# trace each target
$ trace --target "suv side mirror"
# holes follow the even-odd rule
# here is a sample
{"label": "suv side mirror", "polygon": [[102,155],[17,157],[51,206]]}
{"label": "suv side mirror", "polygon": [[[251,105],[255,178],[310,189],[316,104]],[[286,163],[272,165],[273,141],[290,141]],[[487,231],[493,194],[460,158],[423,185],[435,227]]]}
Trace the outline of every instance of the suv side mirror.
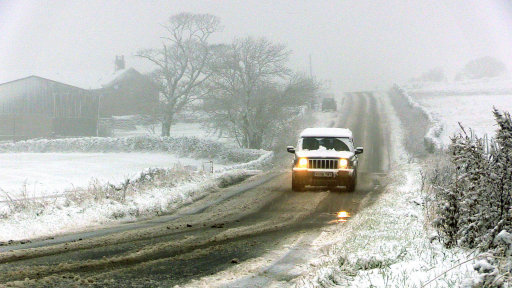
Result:
{"label": "suv side mirror", "polygon": [[295,148],[292,146],[287,146],[287,152],[291,153],[295,153]]}
{"label": "suv side mirror", "polygon": [[362,154],[364,150],[363,147],[357,147],[355,150],[355,154],[357,155],[358,154]]}

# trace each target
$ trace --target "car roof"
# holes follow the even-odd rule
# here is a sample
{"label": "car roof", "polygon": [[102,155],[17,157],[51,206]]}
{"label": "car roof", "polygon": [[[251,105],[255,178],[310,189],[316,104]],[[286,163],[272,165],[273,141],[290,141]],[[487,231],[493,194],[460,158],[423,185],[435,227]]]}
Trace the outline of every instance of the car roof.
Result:
{"label": "car roof", "polygon": [[307,128],[301,132],[300,137],[332,137],[351,138],[353,137],[352,132],[352,131],[346,128]]}

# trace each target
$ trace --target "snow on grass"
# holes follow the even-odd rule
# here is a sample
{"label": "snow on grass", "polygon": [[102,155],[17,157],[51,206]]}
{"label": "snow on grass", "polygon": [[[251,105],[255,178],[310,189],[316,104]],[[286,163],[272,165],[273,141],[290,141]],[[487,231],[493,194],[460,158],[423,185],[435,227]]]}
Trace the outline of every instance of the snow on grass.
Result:
{"label": "snow on grass", "polygon": [[446,147],[450,142],[450,136],[459,131],[458,121],[465,127],[471,127],[480,136],[486,135],[493,136],[495,133],[494,119],[492,113],[492,108],[495,107],[501,110],[512,111],[512,79],[504,78],[492,78],[490,79],[468,80],[452,82],[441,82],[437,83],[431,82],[417,83],[405,85],[404,93],[411,105],[420,109],[428,116],[432,123],[432,126],[429,132],[425,137],[433,142],[439,148]]}
{"label": "snow on grass", "polygon": [[462,285],[466,279],[477,276],[472,266],[472,261],[463,263],[471,258],[470,253],[461,249],[446,249],[438,242],[429,240],[432,233],[422,205],[420,165],[404,159],[398,152],[403,150],[403,137],[398,120],[388,99],[383,98],[382,103],[390,125],[391,138],[395,140],[391,152],[394,169],[388,176],[388,183],[385,190],[375,202],[341,225],[347,225],[340,230],[333,226],[323,231],[313,245],[325,248],[325,254],[313,261],[308,272],[296,281],[296,287],[328,287],[332,286],[351,287],[420,287],[434,279],[427,287],[454,287]]}
{"label": "snow on grass", "polygon": [[[52,200],[28,202],[26,209],[0,220],[0,241],[19,240],[50,236],[79,231],[91,227],[127,221],[169,213],[184,205],[202,197],[207,193],[213,193],[231,180],[246,175],[245,171],[238,170],[217,174],[207,174],[201,173],[176,176],[177,172],[170,176],[175,179],[163,186],[152,187],[151,183],[146,187],[138,187],[144,190],[127,196],[124,201],[105,198],[97,201],[93,195],[81,201],[75,201],[74,197],[57,198]],[[97,192],[92,189],[91,194]]]}
{"label": "snow on grass", "polygon": [[479,94],[473,95],[427,95],[415,96],[416,101],[422,105],[433,117],[435,121],[440,123],[443,127],[442,132],[439,137],[444,147],[450,143],[449,137],[455,133],[460,131],[458,121],[465,127],[472,128],[478,135],[482,136],[486,134],[490,137],[494,136],[496,128],[494,119],[491,108],[495,107],[501,110],[512,111],[512,92],[511,94],[501,95],[492,94],[492,95]]}
{"label": "snow on grass", "polygon": [[[441,274],[441,276],[427,287],[455,287],[461,285],[465,280],[476,275],[471,262],[458,265],[471,258],[466,251],[457,249],[447,250],[438,242],[430,243],[429,238],[431,231],[426,226],[421,204],[419,165],[413,164],[403,164],[390,175],[391,182],[382,196],[378,199],[377,203],[358,214],[347,222],[345,229],[325,232],[320,238],[327,239],[333,239],[337,244],[332,245],[324,257],[315,264],[314,269],[308,277],[300,279],[298,283],[298,287],[313,287],[335,285],[355,287],[420,287]],[[456,267],[447,273],[443,273],[453,267]]]}
{"label": "snow on grass", "polygon": [[[4,193],[8,193],[11,198],[19,198],[21,193],[29,192],[29,197],[39,197],[62,193],[75,187],[86,187],[93,178],[101,183],[110,183],[117,184],[128,178],[132,178],[145,169],[152,168],[171,168],[177,165],[190,167],[191,170],[201,170],[203,165],[206,160],[187,158],[165,153],[138,153],[4,153],[0,153],[0,188]],[[213,162],[215,171],[226,166]]]}
{"label": "snow on grass", "polygon": [[391,132],[389,136],[392,142],[389,148],[390,160],[389,158],[390,164],[394,165],[407,162],[409,157],[405,151],[403,145],[405,139],[404,133],[403,133],[400,120],[394,109],[388,94],[385,92],[375,92],[375,95],[378,96],[379,105],[381,106],[386,115],[383,120],[382,127],[388,127]]}
{"label": "snow on grass", "polygon": [[[0,144],[0,188],[5,200],[0,204],[0,241],[14,240],[47,236],[81,230],[94,226],[169,213],[182,206],[239,180],[254,174],[254,170],[270,164],[274,155],[269,151],[233,148],[217,141],[192,137],[162,137],[137,136],[121,138],[101,138],[97,137],[47,140],[43,139]],[[60,197],[33,198],[55,193]],[[213,173],[209,173],[211,167],[209,161],[213,161]],[[199,169],[204,164],[206,169]]]}
{"label": "snow on grass", "polygon": [[184,166],[192,166],[194,171],[204,166],[210,169],[212,164],[204,162],[212,161],[214,170],[225,169],[225,166],[239,165],[243,163],[251,163],[263,155],[267,155],[268,151],[234,148],[216,141],[191,137],[159,137],[141,136],[139,137],[113,138],[105,138],[93,137],[49,140],[45,139],[24,141],[0,144],[0,188],[3,195],[15,199],[20,192],[25,197],[37,197],[50,194],[58,194],[69,188],[86,185],[93,179],[103,182],[117,184],[134,174],[148,168],[170,168],[177,164]]}
{"label": "snow on grass", "polygon": [[0,241],[18,240],[50,236],[58,234],[74,232],[101,225],[116,223],[154,216],[172,212],[184,205],[192,202],[203,197],[209,193],[216,193],[219,189],[248,177],[254,173],[251,169],[255,169],[267,165],[271,162],[273,153],[269,152],[264,154],[257,159],[248,163],[225,167],[220,171],[213,173],[191,171],[180,168],[148,170],[144,171],[137,177],[130,179],[129,185],[107,186],[93,182],[87,187],[79,187],[62,197],[51,199],[16,201],[8,203],[7,209],[0,209]]}

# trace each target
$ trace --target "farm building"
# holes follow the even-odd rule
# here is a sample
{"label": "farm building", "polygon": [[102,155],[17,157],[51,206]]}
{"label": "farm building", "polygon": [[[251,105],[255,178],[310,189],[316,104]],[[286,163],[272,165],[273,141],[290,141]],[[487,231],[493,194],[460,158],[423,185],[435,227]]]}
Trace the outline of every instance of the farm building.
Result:
{"label": "farm building", "polygon": [[37,76],[31,76],[24,78],[0,84],[0,140],[13,139],[17,140],[42,137],[46,138],[53,137],[88,136],[95,136],[97,132],[98,106],[98,95],[90,90],[80,88]]}
{"label": "farm building", "polygon": [[115,72],[111,75],[102,79],[101,84],[102,88],[95,91],[100,95],[100,113],[101,117],[143,114],[154,114],[159,102],[159,94],[158,87],[150,80],[148,76],[142,74],[133,68],[125,68],[124,56],[117,56],[115,63]]}

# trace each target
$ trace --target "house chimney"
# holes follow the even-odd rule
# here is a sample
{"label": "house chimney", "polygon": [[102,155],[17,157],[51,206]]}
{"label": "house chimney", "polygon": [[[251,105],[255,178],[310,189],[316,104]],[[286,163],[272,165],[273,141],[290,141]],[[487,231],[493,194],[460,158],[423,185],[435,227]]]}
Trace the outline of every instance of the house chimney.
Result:
{"label": "house chimney", "polygon": [[125,69],[125,64],[124,55],[117,56],[116,54],[115,65],[115,72]]}

